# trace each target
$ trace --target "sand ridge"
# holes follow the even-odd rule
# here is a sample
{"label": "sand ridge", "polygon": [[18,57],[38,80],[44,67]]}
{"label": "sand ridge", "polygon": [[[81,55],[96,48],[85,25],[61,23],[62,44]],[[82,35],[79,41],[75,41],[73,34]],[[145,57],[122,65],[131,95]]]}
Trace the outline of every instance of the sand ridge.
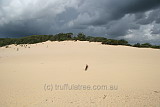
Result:
{"label": "sand ridge", "polygon": [[[77,106],[82,107],[104,107],[108,106],[117,107],[143,107],[141,106],[150,107],[156,107],[160,106],[160,77],[159,79],[160,71],[160,50],[154,49],[137,48],[125,46],[119,46],[103,45],[100,43],[81,41],[73,42],[75,41],[53,42],[47,41],[47,42],[35,44],[27,44],[27,46],[19,46],[11,45],[7,48],[3,47],[0,48],[0,105],[3,105],[3,107],[47,107],[73,107]],[[118,90],[54,90],[50,91],[50,84],[55,85],[73,84],[78,85],[88,85],[92,87],[94,85],[100,86],[107,85],[108,87],[113,86],[118,86]],[[88,63],[88,67],[87,71],[84,70],[86,65]],[[45,85],[46,83],[49,89],[45,90]]]}

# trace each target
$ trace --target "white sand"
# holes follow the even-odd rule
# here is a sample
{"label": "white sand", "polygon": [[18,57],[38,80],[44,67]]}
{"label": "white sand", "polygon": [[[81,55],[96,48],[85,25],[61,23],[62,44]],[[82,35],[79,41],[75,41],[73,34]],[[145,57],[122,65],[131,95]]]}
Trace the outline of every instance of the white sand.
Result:
{"label": "white sand", "polygon": [[[156,49],[146,49],[123,46],[119,46],[101,45],[100,43],[78,42],[69,41],[61,42],[51,42],[47,41],[49,42],[27,45],[27,48],[19,46],[11,45],[7,48],[3,47],[0,48],[0,107],[108,107],[160,107],[160,50]],[[75,85],[87,85],[91,87],[95,85],[98,87],[103,85],[108,86],[108,90],[67,90],[55,90],[55,84],[65,86],[62,84]],[[89,67],[87,71],[84,70],[86,65],[87,63]],[[115,90],[111,90],[110,86],[116,86]]]}

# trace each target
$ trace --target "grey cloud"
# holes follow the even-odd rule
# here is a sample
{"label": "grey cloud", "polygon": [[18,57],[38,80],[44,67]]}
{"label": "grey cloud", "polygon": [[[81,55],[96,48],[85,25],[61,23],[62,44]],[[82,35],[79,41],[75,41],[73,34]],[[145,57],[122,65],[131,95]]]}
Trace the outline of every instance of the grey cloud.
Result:
{"label": "grey cloud", "polygon": [[151,31],[152,31],[152,34],[160,34],[160,25],[159,24],[155,24],[155,25]]}
{"label": "grey cloud", "polygon": [[[136,31],[140,32],[145,30],[141,29],[144,25],[146,29],[150,29],[148,25],[153,25],[151,32],[146,33],[154,38],[156,33],[156,35],[160,34],[159,30],[155,28],[160,24],[160,0],[97,0],[46,0],[48,1],[40,0],[34,0],[36,1],[30,0],[0,0],[0,37],[17,37],[35,34],[53,34],[63,32],[71,32],[75,33],[82,32],[86,33],[88,35],[98,35],[107,37],[112,38],[123,38],[127,35],[133,35],[128,39],[130,40],[134,39],[135,35]],[[143,34],[139,34],[139,39],[135,39],[137,41],[141,39],[145,41],[146,39],[142,38]]]}
{"label": "grey cloud", "polygon": [[[25,1],[27,2],[20,0],[8,0],[8,5],[2,5],[0,9],[0,36],[6,35],[7,36],[11,36],[13,37],[30,35],[37,34],[50,34],[57,33],[59,30],[61,33],[63,29],[59,29],[64,27],[61,26],[63,25],[67,22],[65,21],[72,20],[69,18],[75,18],[72,9],[68,9],[72,7],[75,8],[78,4],[78,2],[76,2],[73,0],[63,1],[65,0],[47,0],[49,1],[38,0],[34,4],[31,0]],[[19,7],[18,3],[16,7],[16,5],[17,1],[20,5]],[[18,9],[20,10],[15,10]]]}
{"label": "grey cloud", "polygon": [[134,18],[133,15],[127,15],[121,19],[117,21],[113,21],[107,25],[110,25],[108,26],[107,27],[107,33],[108,37],[112,38],[125,35],[128,34],[128,30],[131,29],[138,29],[139,27],[137,24],[133,23]]}
{"label": "grey cloud", "polygon": [[160,9],[154,9],[156,10],[152,10],[147,13],[148,14],[143,14],[143,17],[136,20],[136,23],[138,23],[142,25],[144,25],[149,24],[154,22],[159,23],[160,17]]}
{"label": "grey cloud", "polygon": [[[128,34],[130,30],[135,29],[133,30],[139,29],[141,25],[144,25],[152,23],[154,21],[158,22],[158,15],[154,13],[158,13],[157,9],[160,4],[160,1],[156,0],[120,0],[122,1],[116,0],[110,0],[106,1],[104,0],[96,1],[90,0],[86,0],[80,7],[78,11],[80,13],[77,17],[76,19],[72,20],[69,22],[72,27],[74,28],[78,28],[82,30],[84,29],[84,30],[88,28],[87,26],[94,26],[95,28],[98,26],[106,26],[106,31],[101,31],[106,33],[104,34],[108,36],[107,37],[113,38],[117,38],[121,36],[124,36]],[[127,14],[134,15],[135,15],[134,19],[132,16],[125,18],[126,15],[129,15]],[[148,12],[151,11],[149,15],[147,16],[147,12]],[[156,18],[157,16],[157,20]]]}
{"label": "grey cloud", "polygon": [[[80,7],[79,12],[81,12],[81,13],[77,18],[75,21],[75,24],[85,24],[87,20],[87,24],[98,25],[102,25],[108,23],[108,22],[113,20],[117,20],[123,17],[127,14],[133,14],[147,11],[158,7],[159,5],[160,7],[160,1],[158,0],[105,0],[107,1],[103,0],[96,1],[92,0],[86,0]],[[87,16],[86,20],[84,21],[81,20],[81,16]],[[89,18],[90,20],[87,19]]]}

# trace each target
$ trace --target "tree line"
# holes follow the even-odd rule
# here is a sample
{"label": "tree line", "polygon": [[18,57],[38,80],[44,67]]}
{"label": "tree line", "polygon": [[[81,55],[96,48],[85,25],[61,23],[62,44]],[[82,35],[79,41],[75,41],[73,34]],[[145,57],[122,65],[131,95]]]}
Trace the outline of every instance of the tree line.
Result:
{"label": "tree line", "polygon": [[76,40],[82,41],[97,42],[101,42],[102,44],[113,45],[122,45],[135,47],[142,48],[151,48],[160,49],[160,46],[158,45],[153,45],[149,43],[145,43],[143,44],[137,43],[133,45],[129,44],[128,41],[127,41],[123,39],[119,40],[112,39],[108,39],[104,37],[98,37],[86,36],[85,34],[81,33],[77,34],[79,35],[73,36],[73,33],[58,33],[60,34],[52,35],[35,35],[29,36],[18,38],[0,38],[0,47],[1,47],[13,44],[19,45],[20,44],[32,44],[48,41],[62,41],[71,40],[78,41]]}

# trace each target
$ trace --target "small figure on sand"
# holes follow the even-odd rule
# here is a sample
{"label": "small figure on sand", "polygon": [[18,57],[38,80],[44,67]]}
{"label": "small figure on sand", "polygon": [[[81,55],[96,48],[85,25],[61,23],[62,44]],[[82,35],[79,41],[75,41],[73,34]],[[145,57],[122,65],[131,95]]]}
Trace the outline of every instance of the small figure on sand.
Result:
{"label": "small figure on sand", "polygon": [[87,71],[88,67],[88,65],[86,63],[85,71]]}

